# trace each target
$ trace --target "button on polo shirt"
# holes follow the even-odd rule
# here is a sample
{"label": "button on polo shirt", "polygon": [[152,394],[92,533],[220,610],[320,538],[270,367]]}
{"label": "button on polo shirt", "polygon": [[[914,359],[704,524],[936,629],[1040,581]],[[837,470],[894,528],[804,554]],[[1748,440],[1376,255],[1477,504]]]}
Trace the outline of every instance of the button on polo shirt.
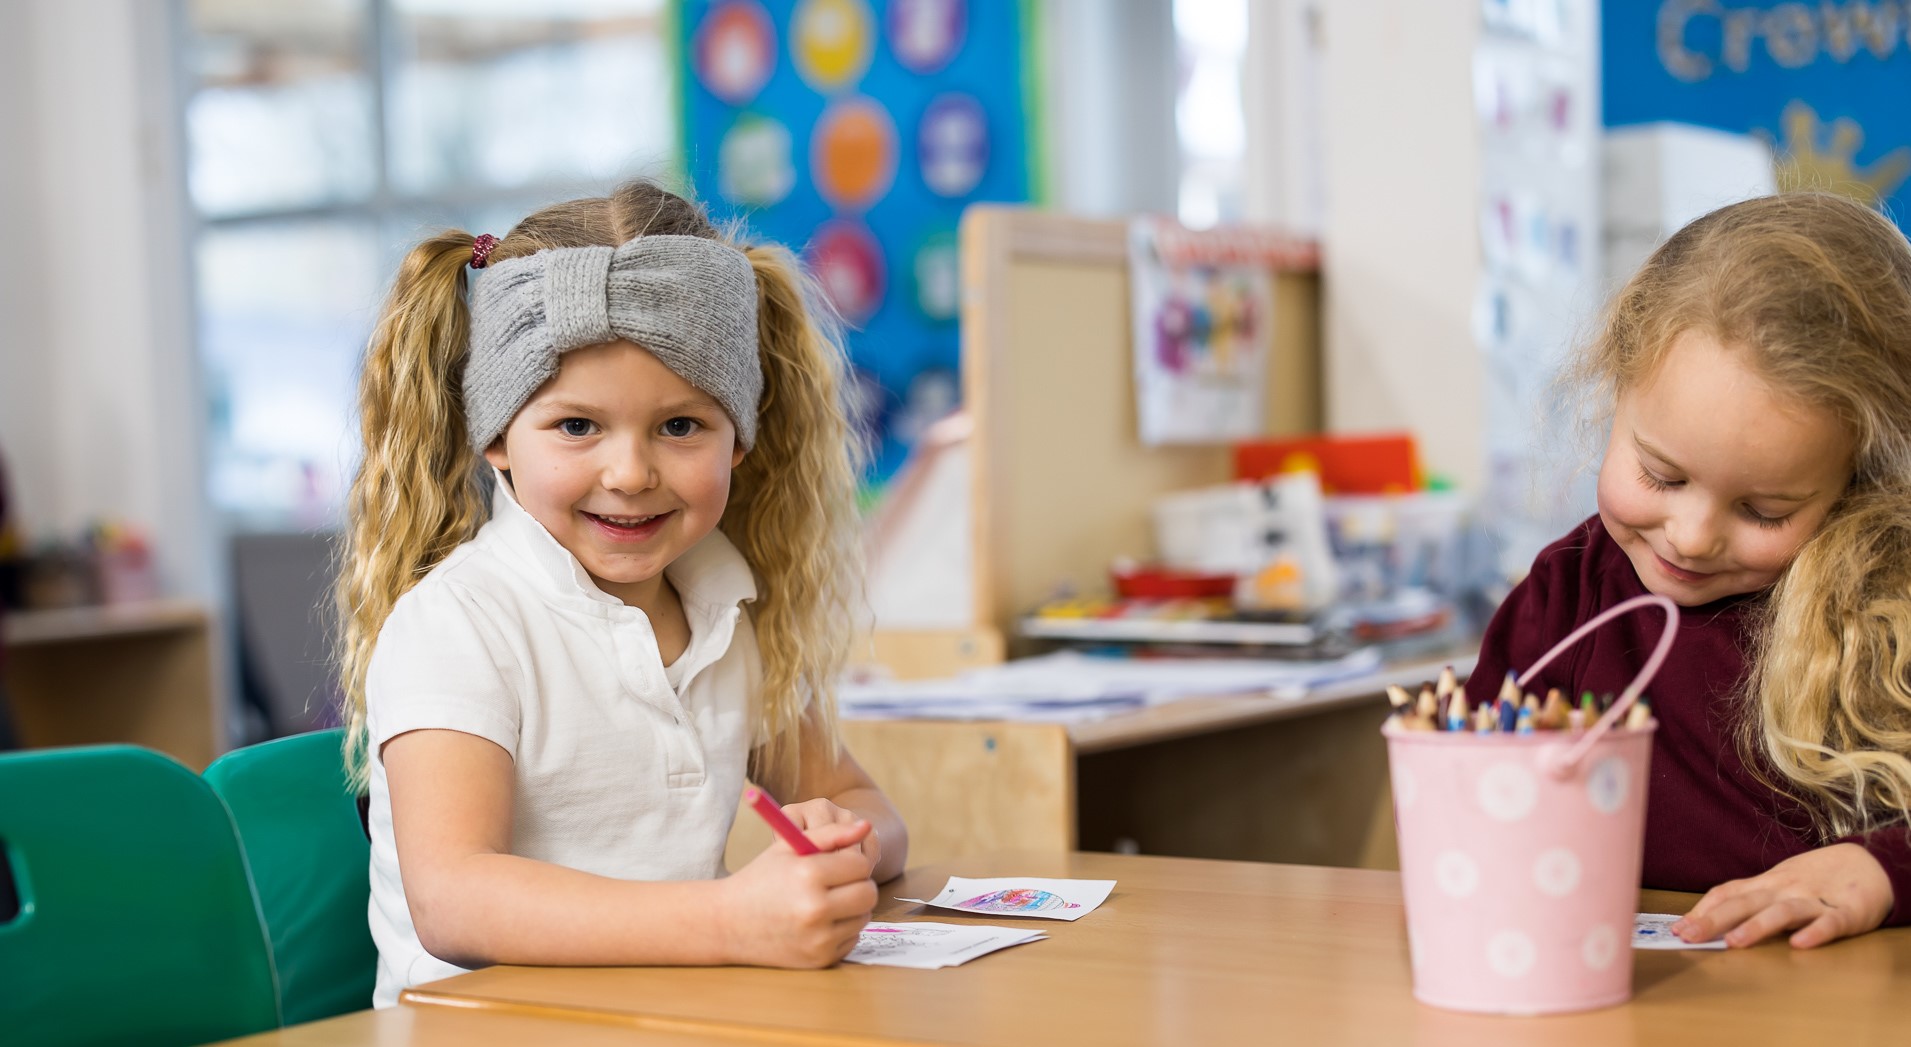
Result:
{"label": "button on polo shirt", "polygon": [[722,533],[715,530],[665,569],[690,621],[691,641],[667,675],[648,616],[598,589],[579,562],[517,503],[500,477],[490,522],[398,601],[380,632],[366,682],[370,746],[371,928],[380,956],[374,1004],[387,1007],[406,986],[454,975],[464,970],[425,952],[412,925],[392,831],[390,799],[380,750],[389,739],[416,729],[449,729],[487,739],[506,751],[515,764],[511,853],[618,879],[655,881],[718,877],[754,734],[761,667],[751,622],[742,605],[757,594],[750,566]]}

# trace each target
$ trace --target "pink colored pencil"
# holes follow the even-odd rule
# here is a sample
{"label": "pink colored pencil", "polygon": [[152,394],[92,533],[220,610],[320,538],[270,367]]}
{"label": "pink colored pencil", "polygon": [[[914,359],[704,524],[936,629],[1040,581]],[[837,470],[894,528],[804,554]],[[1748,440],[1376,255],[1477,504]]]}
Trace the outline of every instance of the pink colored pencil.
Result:
{"label": "pink colored pencil", "polygon": [[819,849],[787,816],[769,795],[758,788],[750,787],[745,790],[744,799],[780,838],[798,855],[808,855],[820,853]]}

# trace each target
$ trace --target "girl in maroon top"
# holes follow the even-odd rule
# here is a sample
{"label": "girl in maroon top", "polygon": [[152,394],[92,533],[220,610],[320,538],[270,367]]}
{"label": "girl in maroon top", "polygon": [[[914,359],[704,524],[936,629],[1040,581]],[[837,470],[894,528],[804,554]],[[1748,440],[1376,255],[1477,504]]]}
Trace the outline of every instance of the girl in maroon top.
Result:
{"label": "girl in maroon top", "polygon": [[[1750,945],[1784,930],[1802,948],[1911,919],[1911,433],[1911,243],[1878,213],[1836,196],[1792,194],[1737,203],[1700,218],[1670,238],[1614,298],[1598,337],[1582,356],[1577,373],[1612,424],[1597,487],[1598,514],[1545,550],[1491,621],[1467,696],[1476,703],[1494,696],[1507,669],[1523,669],[1579,624],[1625,598],[1652,591],[1669,597],[1683,609],[1671,658],[1650,687],[1656,719],[1643,875],[1647,887],[1707,892],[1675,930],[1688,940]],[[1544,671],[1542,682],[1573,694],[1619,692],[1643,664],[1662,625],[1644,612],[1611,624]]]}

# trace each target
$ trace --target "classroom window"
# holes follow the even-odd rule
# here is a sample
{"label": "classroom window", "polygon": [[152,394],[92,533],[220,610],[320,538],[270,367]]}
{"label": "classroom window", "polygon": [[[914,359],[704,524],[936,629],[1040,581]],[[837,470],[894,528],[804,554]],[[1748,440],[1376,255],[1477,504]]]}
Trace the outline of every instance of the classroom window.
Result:
{"label": "classroom window", "polygon": [[1189,227],[1205,228],[1242,219],[1245,178],[1246,129],[1242,93],[1242,70],[1249,16],[1247,0],[1173,0],[1173,15],[1177,52],[1176,123],[1181,162],[1177,211],[1180,221]]}
{"label": "classroom window", "polygon": [[237,530],[313,529],[334,524],[357,456],[352,400],[358,362],[386,283],[410,243],[446,225],[501,234],[519,217],[544,203],[597,191],[634,174],[665,174],[675,166],[676,138],[668,0],[301,0],[178,0],[189,204],[196,231],[193,242],[198,339],[206,381],[210,496]]}

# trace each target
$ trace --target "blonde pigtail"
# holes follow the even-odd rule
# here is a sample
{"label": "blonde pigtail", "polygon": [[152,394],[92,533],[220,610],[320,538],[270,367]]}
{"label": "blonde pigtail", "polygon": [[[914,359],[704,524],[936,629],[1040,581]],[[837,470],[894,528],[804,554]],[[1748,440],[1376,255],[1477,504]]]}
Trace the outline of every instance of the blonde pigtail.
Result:
{"label": "blonde pigtail", "polygon": [[1765,652],[1755,660],[1746,691],[1754,709],[1742,722],[1741,744],[1762,758],[1748,763],[1776,780],[1769,782],[1803,801],[1821,836],[1829,839],[1901,821],[1911,801],[1911,665],[1911,491],[1874,487],[1850,494],[1799,553],[1778,584],[1756,628],[1752,649]]}
{"label": "blonde pigtail", "polygon": [[468,446],[460,378],[468,346],[469,319],[464,298],[464,268],[472,260],[473,235],[448,231],[414,247],[403,262],[368,346],[358,392],[363,458],[348,495],[348,526],[339,550],[334,597],[334,610],[347,736],[345,758],[350,781],[362,791],[368,782],[365,677],[378,634],[396,601],[483,524],[486,513],[475,455]]}
{"label": "blonde pigtail", "polygon": [[795,782],[800,762],[797,725],[808,714],[820,728],[822,750],[832,754],[839,748],[834,690],[857,631],[862,593],[861,545],[856,493],[861,457],[842,406],[848,365],[833,318],[791,253],[779,247],[755,246],[747,249],[758,283],[759,354],[764,378],[756,443],[736,471],[722,527],[762,581],[753,616],[764,666],[761,736],[768,742],[755,754],[753,772]]}

